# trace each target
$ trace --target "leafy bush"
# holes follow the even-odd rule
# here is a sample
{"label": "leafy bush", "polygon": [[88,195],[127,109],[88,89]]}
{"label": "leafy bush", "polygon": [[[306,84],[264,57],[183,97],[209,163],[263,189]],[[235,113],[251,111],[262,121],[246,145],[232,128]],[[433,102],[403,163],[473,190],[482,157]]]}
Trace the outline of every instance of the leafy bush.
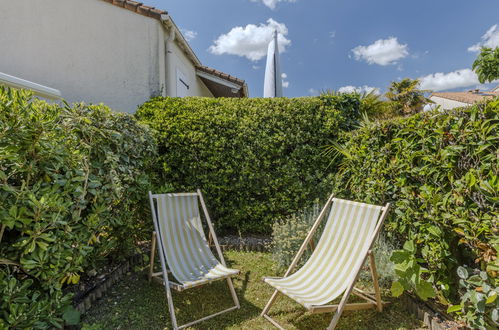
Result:
{"label": "leafy bush", "polygon": [[465,109],[443,113],[439,112],[421,113],[408,118],[382,122],[347,134],[345,143],[339,150],[342,158],[341,171],[333,174],[334,190],[344,197],[380,204],[393,201],[393,209],[385,227],[391,240],[403,245],[403,249],[394,252],[392,259],[396,265],[396,272],[400,279],[392,287],[393,292],[398,295],[404,290],[413,290],[424,299],[435,296],[444,304],[458,299],[458,279],[455,275],[458,266],[463,264],[474,265],[493,276],[497,276],[499,269],[497,254],[499,249],[497,228],[499,193],[498,144],[499,100]]}
{"label": "leafy bush", "polygon": [[460,266],[457,270],[458,276],[460,277],[459,284],[462,292],[460,305],[449,306],[448,312],[455,312],[463,316],[463,317],[471,327],[478,329],[486,329],[488,324],[490,325],[499,326],[499,299],[497,299],[499,295],[498,277],[491,277],[487,272],[474,269],[474,270]]}
{"label": "leafy bush", "polygon": [[112,112],[104,106],[75,105],[74,107],[53,105],[34,99],[29,92],[0,88],[0,218],[0,327],[23,328],[62,327],[64,318],[68,325],[74,317],[74,310],[68,309],[69,299],[61,291],[65,285],[78,282],[83,271],[111,253],[122,256],[131,251],[136,240],[142,238],[144,231],[149,225],[146,198],[155,151],[155,144],[147,128],[138,124],[131,116]]}
{"label": "leafy bush", "polygon": [[360,102],[357,95],[325,95],[317,98],[233,99],[177,98],[156,98],[142,105],[137,112],[138,118],[152,127],[156,132],[165,180],[181,192],[201,188],[206,195],[213,217],[220,229],[245,232],[269,232],[273,221],[298,211],[314,199],[324,195],[329,189],[328,184],[324,182],[326,169],[330,161],[321,154],[321,149],[335,137],[338,131],[351,129],[357,122]]}

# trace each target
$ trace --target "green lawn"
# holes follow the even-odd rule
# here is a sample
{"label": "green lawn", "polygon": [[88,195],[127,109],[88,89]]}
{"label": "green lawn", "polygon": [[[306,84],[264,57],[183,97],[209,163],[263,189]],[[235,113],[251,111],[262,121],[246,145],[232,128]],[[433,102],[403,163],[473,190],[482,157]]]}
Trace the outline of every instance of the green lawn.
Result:
{"label": "green lawn", "polygon": [[[97,303],[83,317],[84,329],[158,329],[171,328],[164,288],[156,282],[148,283],[144,272],[128,276]],[[198,324],[191,329],[273,329],[272,325],[259,315],[273,291],[271,287],[262,282],[262,276],[283,275],[276,274],[269,254],[230,251],[225,253],[227,262],[232,267],[243,271],[234,282],[241,305],[241,309],[218,316],[210,320]],[[203,287],[191,289],[180,293],[174,292],[173,296],[179,324],[183,324],[231,306],[232,300],[225,281],[219,281]],[[352,312],[344,312],[337,329],[423,329],[422,324],[404,310],[396,300],[392,300],[392,304],[387,306],[382,314],[372,310]],[[270,315],[286,328],[297,329],[325,329],[332,317],[330,313],[313,315],[287,297],[281,295],[270,311]],[[391,300],[386,296],[384,300]]]}

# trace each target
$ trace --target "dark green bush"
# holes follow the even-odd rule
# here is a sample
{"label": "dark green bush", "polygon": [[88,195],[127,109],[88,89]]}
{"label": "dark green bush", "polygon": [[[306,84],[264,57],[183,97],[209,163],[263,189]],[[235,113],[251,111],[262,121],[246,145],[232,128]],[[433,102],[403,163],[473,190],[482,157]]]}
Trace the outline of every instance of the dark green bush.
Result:
{"label": "dark green bush", "polygon": [[446,305],[449,300],[458,301],[457,267],[466,264],[484,270],[496,278],[499,273],[497,254],[499,249],[498,222],[499,185],[498,150],[499,101],[475,106],[469,109],[452,111],[447,113],[435,112],[420,114],[403,119],[388,121],[362,128],[343,137],[348,141],[339,149],[342,158],[341,171],[333,175],[334,189],[342,197],[380,204],[393,201],[393,209],[385,227],[394,240],[404,244],[403,249],[395,252],[392,257],[399,280],[392,288],[395,294],[399,294],[404,290],[413,290],[423,299],[436,296]]}
{"label": "dark green bush", "polygon": [[322,150],[341,129],[350,129],[357,123],[360,102],[357,95],[326,96],[315,98],[233,99],[179,98],[156,98],[142,105],[137,112],[138,118],[152,127],[156,132],[165,180],[179,191],[191,191],[199,187],[205,193],[213,217],[220,229],[247,232],[270,232],[273,220],[296,212],[318,197],[323,197],[331,188],[324,180],[327,166],[331,161],[322,155]]}
{"label": "dark green bush", "polygon": [[132,251],[135,241],[143,238],[144,230],[150,228],[147,212],[147,191],[150,185],[151,166],[155,156],[155,143],[147,128],[139,124],[129,115],[114,113],[106,107],[78,105],[61,107],[33,99],[29,92],[0,88],[0,328],[36,328],[59,327],[63,324],[62,315],[68,309],[69,299],[61,291],[66,284],[78,282],[81,273],[109,254],[124,256]]}

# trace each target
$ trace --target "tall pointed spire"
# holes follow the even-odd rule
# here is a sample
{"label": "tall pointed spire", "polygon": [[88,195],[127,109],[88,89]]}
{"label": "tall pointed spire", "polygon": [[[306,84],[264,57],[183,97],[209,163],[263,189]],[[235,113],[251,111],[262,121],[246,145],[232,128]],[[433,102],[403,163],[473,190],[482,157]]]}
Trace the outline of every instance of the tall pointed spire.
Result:
{"label": "tall pointed spire", "polygon": [[282,79],[281,75],[279,54],[278,41],[278,33],[276,29],[273,35],[273,39],[269,42],[268,49],[266,67],[265,73],[263,97],[283,97],[282,86]]}

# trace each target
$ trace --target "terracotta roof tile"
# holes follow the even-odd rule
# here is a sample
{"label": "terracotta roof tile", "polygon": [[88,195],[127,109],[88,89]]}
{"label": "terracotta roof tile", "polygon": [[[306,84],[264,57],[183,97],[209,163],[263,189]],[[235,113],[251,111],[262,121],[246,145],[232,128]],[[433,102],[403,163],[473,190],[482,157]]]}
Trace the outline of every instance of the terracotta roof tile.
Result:
{"label": "terracotta roof tile", "polygon": [[499,96],[499,92],[489,92],[485,91],[476,93],[476,92],[469,91],[467,92],[435,92],[430,95],[433,96],[444,98],[461,102],[465,103],[472,104]]}
{"label": "terracotta roof tile", "polygon": [[129,0],[102,0],[114,5],[120,7],[124,8],[136,13],[140,14],[144,16],[151,17],[156,19],[160,19],[162,15],[166,15],[167,13],[166,11],[158,9],[154,7],[148,6],[140,2]]}
{"label": "terracotta roof tile", "polygon": [[197,66],[196,68],[201,71],[217,76],[221,78],[242,86],[245,84],[245,81],[238,78],[212,68],[204,66]]}

